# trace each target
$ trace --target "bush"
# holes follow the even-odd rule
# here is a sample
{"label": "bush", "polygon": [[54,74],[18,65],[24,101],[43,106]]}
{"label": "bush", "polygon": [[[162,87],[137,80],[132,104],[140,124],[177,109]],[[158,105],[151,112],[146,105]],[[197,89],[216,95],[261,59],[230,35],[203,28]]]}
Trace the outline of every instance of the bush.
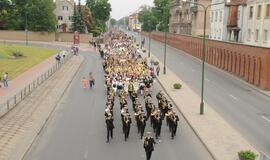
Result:
{"label": "bush", "polygon": [[159,63],[160,62],[156,61],[155,60],[154,65],[158,65]]}
{"label": "bush", "polygon": [[174,89],[181,89],[182,85],[180,83],[176,83],[173,85]]}
{"label": "bush", "polygon": [[23,52],[19,51],[12,51],[12,56],[15,58],[19,58],[24,57],[24,56]]}
{"label": "bush", "polygon": [[247,151],[242,151],[238,152],[238,155],[240,160],[255,160],[256,156],[257,155],[253,152],[249,150],[245,150]]}

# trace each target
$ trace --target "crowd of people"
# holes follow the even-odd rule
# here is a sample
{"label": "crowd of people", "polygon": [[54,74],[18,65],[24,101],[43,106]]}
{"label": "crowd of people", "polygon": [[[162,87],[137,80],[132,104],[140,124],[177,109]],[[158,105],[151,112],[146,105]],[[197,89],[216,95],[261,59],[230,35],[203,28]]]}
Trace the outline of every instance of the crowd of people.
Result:
{"label": "crowd of people", "polygon": [[[107,142],[113,137],[115,104],[115,98],[118,97],[119,99],[120,106],[118,110],[121,115],[123,136],[125,141],[128,141],[131,124],[135,122],[140,139],[144,139],[144,146],[146,153],[147,159],[150,159],[154,143],[155,145],[155,140],[151,137],[149,132],[145,135],[145,129],[148,121],[153,130],[156,139],[160,138],[163,121],[166,121],[166,124],[169,128],[172,140],[176,134],[179,118],[173,108],[173,105],[168,100],[163,92],[159,91],[154,97],[153,94],[152,89],[155,77],[154,66],[147,64],[147,59],[143,59],[136,48],[133,44],[133,39],[120,31],[118,32],[111,33],[109,43],[106,44],[101,56],[103,59],[103,67],[105,74],[105,84],[107,91],[107,99],[105,111],[105,120],[107,128]],[[133,113],[130,112],[128,105],[132,106]],[[154,99],[156,97],[158,104],[154,105]],[[142,105],[140,99],[143,99],[144,103]],[[128,104],[130,98],[131,103]]]}

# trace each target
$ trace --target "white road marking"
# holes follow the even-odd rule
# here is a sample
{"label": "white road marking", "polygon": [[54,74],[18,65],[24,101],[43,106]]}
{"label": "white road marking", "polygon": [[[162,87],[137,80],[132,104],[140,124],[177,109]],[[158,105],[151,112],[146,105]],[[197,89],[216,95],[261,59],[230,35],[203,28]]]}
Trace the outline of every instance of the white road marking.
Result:
{"label": "white road marking", "polygon": [[235,100],[238,100],[236,97],[230,94],[229,96]]}
{"label": "white road marking", "polygon": [[88,157],[88,152],[87,150],[84,154],[84,159],[87,159]]}
{"label": "white road marking", "polygon": [[266,118],[268,117],[262,116],[263,119],[270,123],[270,119]]}

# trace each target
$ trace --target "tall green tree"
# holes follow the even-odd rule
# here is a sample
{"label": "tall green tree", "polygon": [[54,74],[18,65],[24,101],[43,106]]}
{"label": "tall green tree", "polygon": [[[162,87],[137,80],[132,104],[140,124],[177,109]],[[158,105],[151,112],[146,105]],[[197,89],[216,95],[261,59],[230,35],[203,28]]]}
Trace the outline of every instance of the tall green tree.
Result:
{"label": "tall green tree", "polygon": [[113,18],[110,20],[110,24],[113,26],[115,26],[117,24],[117,20]]}
{"label": "tall green tree", "polygon": [[144,31],[148,31],[148,32],[156,29],[157,22],[157,18],[155,17],[154,12],[153,12],[151,7],[147,6],[142,6],[139,13],[139,20],[142,24],[142,28]]}
{"label": "tall green tree", "polygon": [[169,12],[170,10],[171,0],[154,0],[154,4],[153,11],[154,14],[157,19],[159,26],[158,24],[158,29],[161,31],[166,31],[164,30],[168,31],[168,26],[169,22],[170,12]]}
{"label": "tall green tree", "polygon": [[0,29],[6,29],[7,27],[8,17],[10,10],[11,6],[11,2],[8,0],[0,0]]}
{"label": "tall green tree", "polygon": [[28,19],[27,23],[28,25],[28,29],[34,31],[46,31],[51,32],[55,31],[55,27],[57,22],[55,16],[53,12],[55,7],[54,8],[54,4],[53,0],[11,0],[11,11],[9,15],[8,16],[8,29],[23,30],[25,29],[26,23],[26,19]]}
{"label": "tall green tree", "polygon": [[111,9],[111,5],[109,2],[109,0],[86,0],[86,4],[90,9],[92,14],[93,22],[91,29],[90,27],[90,32],[93,32],[95,36],[106,30],[106,22],[109,20],[110,16]]}
{"label": "tall green tree", "polygon": [[74,4],[74,8],[73,19],[71,29],[73,32],[78,31],[81,33],[85,33],[85,26],[83,18],[83,14],[80,1],[79,2],[78,6],[76,6],[75,2]]}

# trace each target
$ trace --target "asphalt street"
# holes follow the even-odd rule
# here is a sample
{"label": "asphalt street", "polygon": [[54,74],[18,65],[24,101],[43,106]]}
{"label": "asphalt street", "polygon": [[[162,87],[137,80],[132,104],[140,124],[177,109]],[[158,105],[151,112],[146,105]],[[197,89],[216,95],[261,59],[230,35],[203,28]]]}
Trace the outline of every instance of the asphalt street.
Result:
{"label": "asphalt street", "polygon": [[[270,135],[269,137],[270,129],[270,97],[266,96],[238,79],[214,67],[207,65],[205,69],[205,101],[209,104],[227,121],[236,129],[254,146],[259,150],[270,155]],[[173,71],[177,75],[185,82],[200,96],[201,90],[201,61],[191,56],[180,50],[167,46],[167,67]],[[164,43],[159,42],[152,39],[151,42],[151,52],[162,61],[164,57]],[[148,48],[150,39],[146,38],[145,43],[145,47]],[[141,42],[141,36],[136,35],[137,44]],[[161,66],[161,71],[163,71],[163,66]],[[129,34],[135,34],[129,32]],[[206,110],[206,115],[207,113],[207,107]]]}
{"label": "asphalt street", "polygon": [[[100,57],[97,53],[89,52],[82,52],[86,59],[62,100],[46,125],[25,156],[23,160],[99,160],[141,160],[146,159],[142,141],[137,133],[133,115],[132,118],[133,121],[130,134],[128,141],[124,142],[124,136],[121,130],[121,121],[118,97],[116,100],[114,109],[115,119],[114,139],[106,144],[106,128],[104,118],[104,114],[106,95],[105,93],[104,80]],[[211,160],[212,158],[188,125],[180,115],[180,123],[177,134],[174,140],[170,140],[170,135],[167,127],[163,123],[161,135],[161,141],[156,145],[152,160],[194,160],[198,159],[203,160]],[[80,81],[83,76],[87,76],[89,72],[93,72],[96,80],[96,86],[92,89],[83,89],[80,84]],[[155,81],[153,95],[162,87]],[[146,131],[152,131],[148,121]],[[129,105],[130,112],[134,115],[130,105]]]}

